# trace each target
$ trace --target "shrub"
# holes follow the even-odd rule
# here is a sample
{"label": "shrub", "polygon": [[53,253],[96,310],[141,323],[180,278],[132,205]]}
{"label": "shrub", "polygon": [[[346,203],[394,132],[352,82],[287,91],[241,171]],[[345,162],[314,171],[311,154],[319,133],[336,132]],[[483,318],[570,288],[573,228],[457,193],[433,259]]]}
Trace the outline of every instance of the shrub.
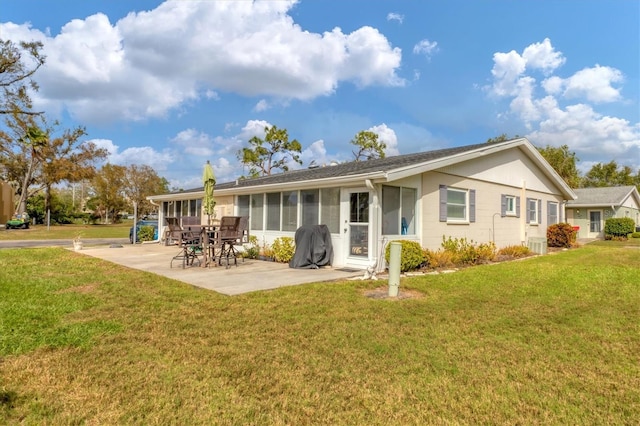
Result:
{"label": "shrub", "polygon": [[566,223],[559,223],[551,225],[547,228],[547,247],[561,247],[568,248],[572,246],[576,239],[576,232],[570,224]]}
{"label": "shrub", "polygon": [[154,227],[150,226],[141,226],[138,232],[137,237],[137,241],[140,242],[149,241],[153,241],[154,237],[155,230]]}
{"label": "shrub", "polygon": [[[417,269],[421,266],[425,264],[425,260],[423,250],[419,243],[415,241],[403,240],[398,240],[394,241],[401,243],[401,264],[400,266],[401,272],[404,272]],[[385,249],[385,259],[389,264],[390,258],[390,242]]]}
{"label": "shrub", "polygon": [[640,232],[635,232],[631,234],[631,237],[634,238],[640,238]]}
{"label": "shrub", "polygon": [[295,252],[295,248],[294,239],[290,237],[277,237],[273,242],[271,247],[275,261],[283,263],[288,263],[292,258]]}
{"label": "shrub", "polygon": [[468,240],[465,238],[454,238],[450,237],[446,239],[443,235],[442,246],[444,250],[450,252],[452,255],[452,261],[456,264],[475,264],[484,263],[495,259],[496,249],[494,242],[484,243],[478,245],[472,240]]}
{"label": "shrub", "polygon": [[426,249],[423,252],[425,260],[425,266],[432,269],[443,268],[447,268],[455,266],[453,260],[453,256],[452,252],[441,250],[434,251]]}
{"label": "shrub", "polygon": [[258,241],[257,237],[252,235],[249,239],[248,243],[244,245],[244,251],[243,256],[250,259],[255,259],[258,257],[260,250],[258,245]]}
{"label": "shrub", "polygon": [[498,257],[502,256],[512,258],[520,258],[528,256],[532,253],[527,246],[519,245],[511,245],[513,246],[502,247],[498,252]]}
{"label": "shrub", "polygon": [[628,235],[634,232],[635,228],[635,224],[633,219],[625,217],[626,218],[612,218],[606,219],[605,224],[605,230],[604,228],[605,235],[609,235],[613,237],[622,237],[622,239],[626,239]]}

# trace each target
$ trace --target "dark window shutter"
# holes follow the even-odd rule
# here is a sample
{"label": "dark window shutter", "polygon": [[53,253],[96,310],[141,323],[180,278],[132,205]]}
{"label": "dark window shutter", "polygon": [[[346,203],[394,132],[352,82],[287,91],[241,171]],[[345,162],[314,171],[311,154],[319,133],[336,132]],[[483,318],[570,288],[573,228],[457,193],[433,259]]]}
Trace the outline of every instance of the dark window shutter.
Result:
{"label": "dark window shutter", "polygon": [[446,222],[447,220],[447,186],[445,185],[440,185],[439,188],[439,218],[440,222]]}
{"label": "dark window shutter", "polygon": [[476,213],[475,209],[476,205],[476,190],[472,189],[470,190],[469,191],[469,218],[470,222],[475,222],[476,220]]}
{"label": "dark window shutter", "polygon": [[506,207],[507,209],[506,203],[506,199],[507,199],[506,195],[502,194],[501,197],[501,217],[505,217],[506,215]]}
{"label": "dark window shutter", "polygon": [[542,224],[542,200],[540,199],[539,198],[537,203],[538,211],[537,218],[538,224]]}
{"label": "dark window shutter", "polygon": [[531,213],[530,204],[531,198],[527,198],[526,201],[526,222],[527,224],[530,223],[530,218],[531,216],[530,211]]}
{"label": "dark window shutter", "polygon": [[551,206],[551,201],[547,201],[547,226],[551,225],[552,223],[551,217],[550,215],[551,211],[550,204]]}
{"label": "dark window shutter", "polygon": [[520,209],[521,207],[520,202],[520,198],[518,195],[516,198],[516,217],[520,218]]}

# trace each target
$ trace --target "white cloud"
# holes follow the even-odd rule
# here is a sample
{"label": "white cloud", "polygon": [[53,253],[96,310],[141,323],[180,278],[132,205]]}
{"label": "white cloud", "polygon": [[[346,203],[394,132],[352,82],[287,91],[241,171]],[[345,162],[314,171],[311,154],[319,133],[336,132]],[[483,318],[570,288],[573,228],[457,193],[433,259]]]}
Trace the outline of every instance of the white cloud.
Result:
{"label": "white cloud", "polygon": [[402,24],[404,19],[404,15],[397,13],[391,12],[387,14],[387,21],[396,21]]}
{"label": "white cloud", "polygon": [[114,24],[102,13],[69,22],[53,37],[28,25],[0,24],[0,34],[15,41],[36,39],[43,41],[48,64],[39,73],[40,91],[35,100],[48,110],[60,111],[62,105],[76,118],[86,123],[106,122],[116,120],[143,120],[150,117],[163,117],[169,112],[201,97],[217,99],[217,93],[222,91],[243,95],[305,100],[332,94],[341,82],[349,81],[361,87],[370,85],[401,86],[406,82],[396,74],[401,62],[401,50],[393,47],[376,28],[362,27],[346,35],[338,28],[322,33],[308,32],[299,26],[288,13],[296,1],[261,2],[243,1],[207,2],[168,1],[149,11],[131,13]]}
{"label": "white cloud", "polygon": [[620,90],[612,87],[612,83],[621,83],[624,79],[622,74],[619,70],[609,67],[597,65],[592,68],[586,68],[576,73],[565,81],[566,90],[563,95],[568,98],[585,98],[590,101],[598,103],[605,102],[612,102],[621,100]]}
{"label": "white cloud", "polygon": [[187,129],[178,133],[178,134],[170,141],[180,146],[180,151],[186,154],[207,158],[212,156],[214,152],[213,147],[213,142],[207,133],[199,132],[194,129]]}
{"label": "white cloud", "polygon": [[423,39],[416,44],[413,49],[413,54],[421,54],[429,58],[438,51],[438,46],[437,42],[432,42],[426,39]]}
{"label": "white cloud", "polygon": [[525,48],[521,57],[526,61],[527,68],[532,69],[541,69],[543,73],[548,74],[565,63],[566,59],[563,57],[562,53],[555,50],[548,38],[545,38],[542,43],[534,43]]}
{"label": "white cloud", "polygon": [[108,154],[106,162],[113,164],[126,166],[131,164],[142,165],[147,165],[159,172],[168,170],[170,165],[176,160],[176,154],[170,150],[164,150],[160,153],[152,147],[147,146],[137,147],[131,147],[120,152],[119,147],[110,140],[106,139],[93,139],[88,141],[94,143],[97,147],[107,150]]}
{"label": "white cloud", "polygon": [[[614,102],[623,100],[621,89],[613,86],[624,81],[624,75],[617,69],[598,65],[580,70],[567,78],[552,74],[567,60],[553,48],[548,38],[541,43],[535,43],[525,48],[522,55],[514,51],[507,53],[498,52],[494,54],[493,85],[484,88],[492,95],[509,99],[509,112],[500,116],[517,116],[530,132],[527,136],[538,146],[555,146],[568,145],[580,159],[588,163],[610,161],[615,158],[622,164],[629,164],[635,169],[640,167],[640,123],[602,114],[596,111],[590,103]],[[531,73],[535,71],[542,71],[547,77],[538,85]]]}
{"label": "white cloud", "polygon": [[368,130],[377,134],[379,138],[379,141],[384,142],[386,145],[385,154],[388,156],[392,156],[399,155],[398,142],[397,136],[394,130],[390,128],[384,123],[370,128]]}
{"label": "white cloud", "polygon": [[270,109],[270,105],[268,101],[264,99],[261,99],[255,106],[253,111],[260,112]]}

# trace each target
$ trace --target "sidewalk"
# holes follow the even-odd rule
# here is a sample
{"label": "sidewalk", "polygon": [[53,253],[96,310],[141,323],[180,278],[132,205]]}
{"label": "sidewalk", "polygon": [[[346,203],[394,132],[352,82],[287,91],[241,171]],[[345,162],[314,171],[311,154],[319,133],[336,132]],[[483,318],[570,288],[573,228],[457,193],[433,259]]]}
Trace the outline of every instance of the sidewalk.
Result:
{"label": "sidewalk", "polygon": [[254,291],[274,289],[285,286],[290,286],[316,282],[342,280],[363,275],[364,271],[348,271],[327,267],[319,269],[297,269],[289,268],[287,264],[249,259],[243,260],[238,258],[238,266],[231,265],[227,270],[224,266],[199,267],[195,266],[182,269],[182,261],[174,261],[170,268],[171,259],[181,251],[177,246],[165,246],[155,243],[153,244],[114,244],[110,246],[88,246],[77,253],[98,258],[128,267],[153,273],[181,281],[199,287],[215,291],[227,295],[236,295]]}

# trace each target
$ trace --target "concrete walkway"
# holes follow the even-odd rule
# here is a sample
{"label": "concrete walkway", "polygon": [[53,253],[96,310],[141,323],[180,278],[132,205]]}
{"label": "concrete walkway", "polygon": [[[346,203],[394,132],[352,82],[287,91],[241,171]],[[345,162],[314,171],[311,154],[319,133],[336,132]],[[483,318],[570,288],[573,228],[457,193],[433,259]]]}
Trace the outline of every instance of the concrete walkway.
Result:
{"label": "concrete walkway", "polygon": [[98,258],[135,269],[142,270],[171,278],[199,287],[215,291],[227,295],[236,295],[249,292],[323,281],[343,280],[364,275],[364,271],[344,270],[327,267],[319,269],[297,269],[289,268],[287,264],[248,259],[243,262],[240,258],[237,267],[232,264],[228,269],[223,266],[200,267],[196,266],[183,269],[182,262],[178,260],[173,262],[173,267],[170,267],[171,259],[181,251],[177,246],[165,246],[155,243],[153,244],[114,244],[110,246],[85,246],[79,253]]}

